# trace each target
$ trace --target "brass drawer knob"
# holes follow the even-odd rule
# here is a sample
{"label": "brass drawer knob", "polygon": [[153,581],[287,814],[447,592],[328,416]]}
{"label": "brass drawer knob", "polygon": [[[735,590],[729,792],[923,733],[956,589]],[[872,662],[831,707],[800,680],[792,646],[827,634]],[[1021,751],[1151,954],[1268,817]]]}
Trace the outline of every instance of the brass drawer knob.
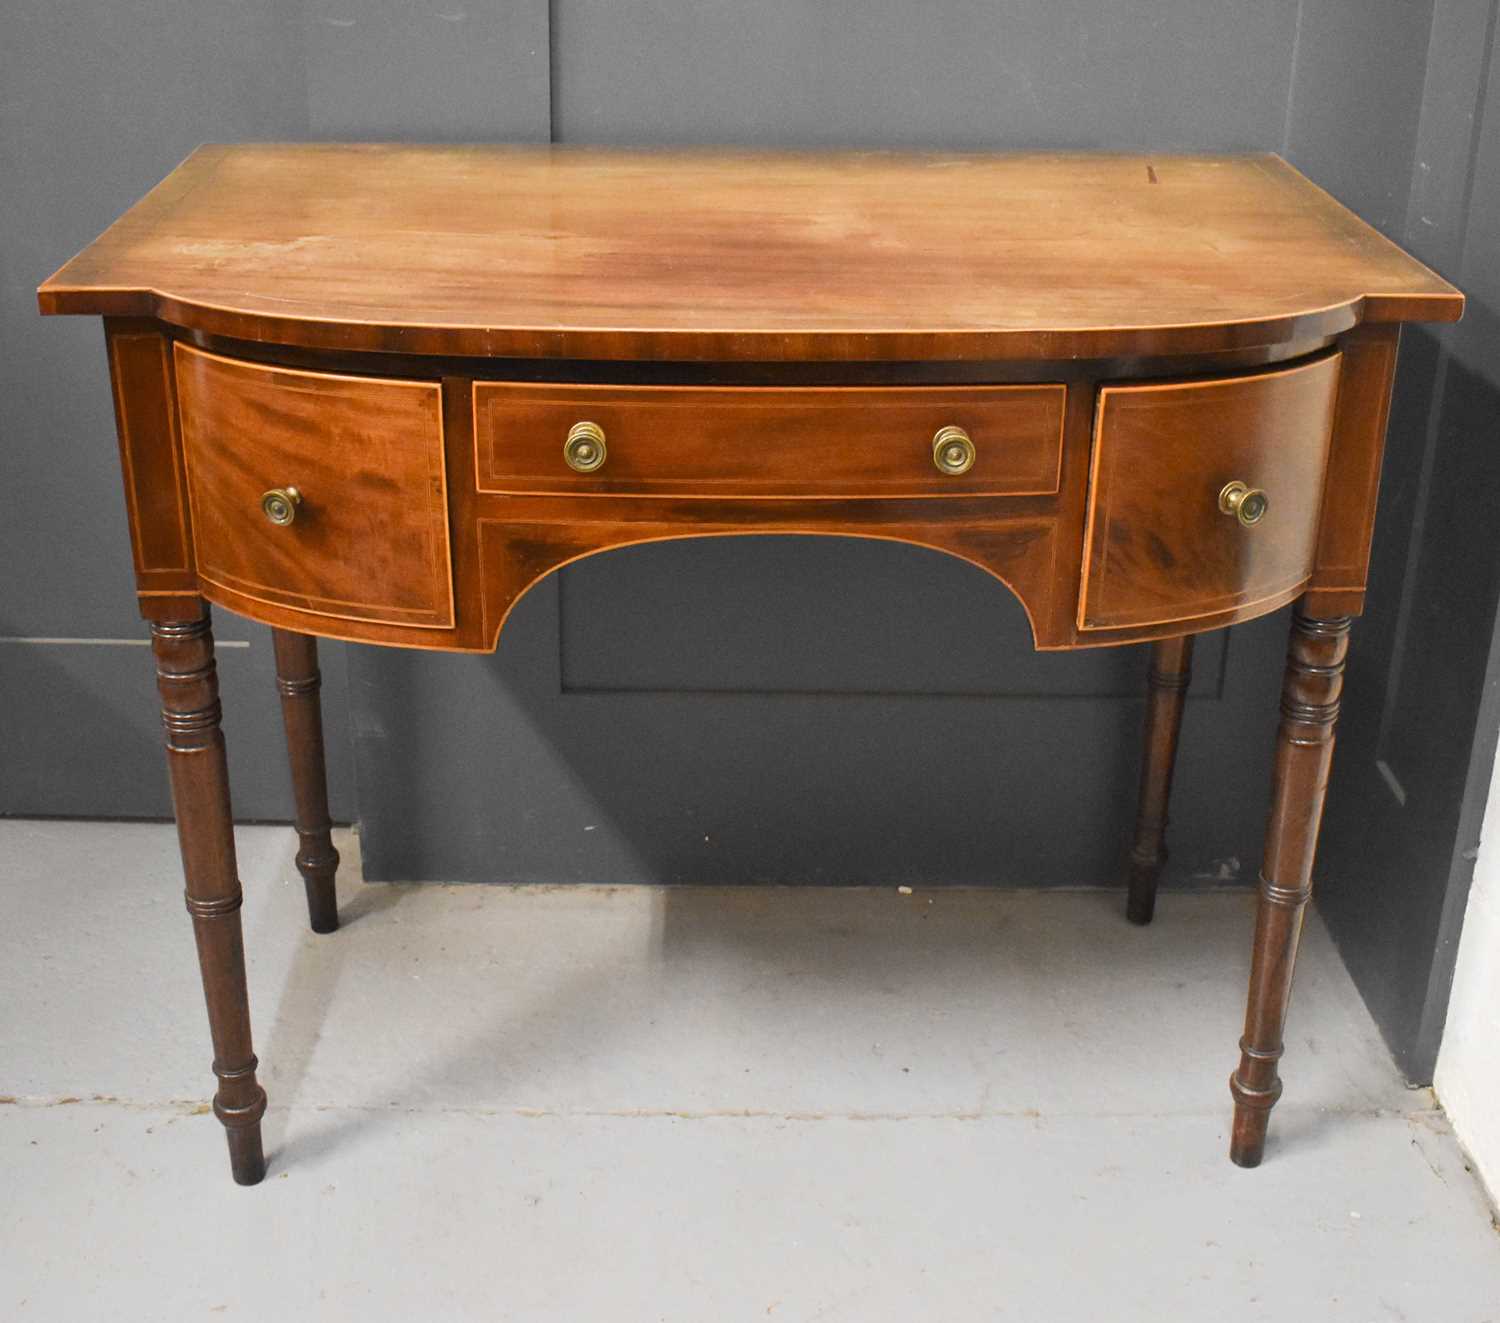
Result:
{"label": "brass drawer knob", "polygon": [[976,458],[976,449],[973,441],[963,428],[949,425],[942,428],[933,436],[932,447],[933,462],[939,471],[950,476],[962,475],[972,467]]}
{"label": "brass drawer knob", "polygon": [[602,467],[607,457],[606,439],[603,428],[591,421],[582,421],[572,425],[564,445],[564,457],[569,466],[579,473],[591,473]]}
{"label": "brass drawer knob", "polygon": [[1242,526],[1250,527],[1259,522],[1268,511],[1269,501],[1264,490],[1249,487],[1241,481],[1232,481],[1224,486],[1219,493],[1218,503],[1221,513],[1235,517]]}
{"label": "brass drawer knob", "polygon": [[298,488],[293,485],[282,488],[274,488],[263,493],[261,500],[261,509],[270,523],[279,526],[286,526],[293,523],[302,500],[302,496]]}

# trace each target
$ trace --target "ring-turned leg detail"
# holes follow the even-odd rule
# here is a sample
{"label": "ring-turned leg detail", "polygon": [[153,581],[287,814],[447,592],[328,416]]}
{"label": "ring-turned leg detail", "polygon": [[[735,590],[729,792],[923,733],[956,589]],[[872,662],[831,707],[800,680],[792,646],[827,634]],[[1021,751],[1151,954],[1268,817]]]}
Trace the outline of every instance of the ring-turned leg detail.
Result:
{"label": "ring-turned leg detail", "polygon": [[300,842],[295,862],[304,881],[311,927],[315,933],[331,933],[338,928],[335,877],[340,857],[331,840],[320,695],[321,682],[315,637],[273,628],[273,643],[294,795],[297,833]]}
{"label": "ring-turned leg detail", "polygon": [[1129,856],[1127,916],[1132,923],[1146,925],[1153,917],[1158,880],[1167,858],[1165,842],[1170,794],[1186,692],[1190,683],[1193,635],[1158,641],[1152,644],[1145,729],[1145,742],[1134,843]]}
{"label": "ring-turned leg detail", "polygon": [[1230,1157],[1238,1166],[1255,1167],[1262,1159],[1269,1115],[1282,1090],[1277,1064],[1282,1054],[1284,1026],[1304,912],[1311,893],[1313,864],[1331,762],[1350,624],[1349,618],[1315,619],[1303,615],[1299,606],[1293,620],[1283,685],[1270,810],[1259,891],[1247,1010],[1239,1065],[1229,1081],[1235,1104]]}
{"label": "ring-turned leg detail", "polygon": [[214,1051],[213,1070],[219,1081],[212,1108],[226,1130],[234,1181],[245,1186],[260,1182],[265,1169],[260,1126],[267,1098],[256,1077],[257,1058],[253,1054],[240,915],[242,892],[238,878],[228,780],[212,639],[207,607],[199,603],[197,617],[153,622],[152,633],[168,760],[186,887],[186,905],[192,920]]}

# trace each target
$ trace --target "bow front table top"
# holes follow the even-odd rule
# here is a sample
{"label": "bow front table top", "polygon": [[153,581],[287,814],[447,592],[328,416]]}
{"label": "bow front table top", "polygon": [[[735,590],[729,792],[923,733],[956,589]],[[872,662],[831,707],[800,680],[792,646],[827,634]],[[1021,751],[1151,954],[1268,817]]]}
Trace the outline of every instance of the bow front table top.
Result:
{"label": "bow front table top", "polygon": [[337,928],[318,692],[316,636],[455,651],[491,651],[519,596],[560,565],[618,546],[708,535],[804,533],[892,539],[937,549],[978,565],[1019,599],[1041,650],[1148,642],[1153,650],[1140,808],[1127,871],[1129,917],[1150,920],[1193,636],[1294,603],[1235,1103],[1230,1157],[1252,1167],[1262,1156],[1330,758],[1349,624],[1362,607],[1400,323],[1457,320],[1463,296],[1274,156],[814,154],[344,145],[204,146],[38,290],[42,312],[103,315],[138,598],[151,624],[190,910],[195,927],[233,1176],[244,1184],[263,1177],[262,1092],[252,1051],[228,788],[207,603],[272,625],[312,927]]}

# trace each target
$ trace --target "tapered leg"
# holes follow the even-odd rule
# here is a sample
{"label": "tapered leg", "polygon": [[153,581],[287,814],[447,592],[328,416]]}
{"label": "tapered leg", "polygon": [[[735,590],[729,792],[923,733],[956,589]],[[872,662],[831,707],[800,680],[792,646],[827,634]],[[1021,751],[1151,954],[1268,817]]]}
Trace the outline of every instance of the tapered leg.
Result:
{"label": "tapered leg", "polygon": [[1312,868],[1330,768],[1350,623],[1349,618],[1313,619],[1302,614],[1300,604],[1293,620],[1282,693],[1271,802],[1260,881],[1247,1010],[1240,1062],[1229,1083],[1235,1105],[1230,1157],[1238,1166],[1255,1167],[1262,1159],[1269,1114],[1282,1090],[1277,1064],[1283,1052],[1283,1033],[1304,911],[1311,894]]}
{"label": "tapered leg", "polygon": [[340,858],[331,841],[320,697],[321,678],[317,662],[317,645],[315,637],[274,628],[273,641],[294,795],[299,846],[295,862],[304,880],[311,927],[316,933],[330,933],[339,927],[334,879]]}
{"label": "tapered leg", "polygon": [[240,914],[242,894],[238,878],[221,716],[208,608],[199,602],[197,615],[151,624],[170,775],[186,886],[186,906],[192,918],[214,1052],[213,1070],[219,1081],[212,1107],[226,1129],[233,1179],[244,1186],[260,1182],[265,1170],[260,1127],[267,1099],[256,1078],[257,1061],[252,1046]]}
{"label": "tapered leg", "polygon": [[1145,731],[1145,742],[1134,843],[1129,858],[1127,916],[1132,923],[1147,924],[1153,917],[1158,879],[1167,858],[1165,841],[1170,793],[1186,691],[1190,683],[1193,635],[1157,641],[1152,644]]}

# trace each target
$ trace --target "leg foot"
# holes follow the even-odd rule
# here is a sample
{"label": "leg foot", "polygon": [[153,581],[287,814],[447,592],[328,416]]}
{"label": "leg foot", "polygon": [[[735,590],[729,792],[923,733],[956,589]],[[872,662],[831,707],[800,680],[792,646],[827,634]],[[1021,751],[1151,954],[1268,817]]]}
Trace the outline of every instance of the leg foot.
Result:
{"label": "leg foot", "polygon": [[1283,685],[1270,810],[1259,890],[1248,999],[1240,1062],[1229,1083],[1235,1106],[1230,1157],[1238,1166],[1256,1167],[1263,1156],[1269,1114],[1283,1090],[1278,1069],[1295,962],[1305,909],[1311,895],[1312,869],[1330,767],[1350,622],[1347,618],[1313,619],[1299,609],[1294,614]]}
{"label": "leg foot", "polygon": [[1137,925],[1148,924],[1153,917],[1158,880],[1167,857],[1165,841],[1170,793],[1186,691],[1191,680],[1192,635],[1152,643],[1144,753],[1134,842],[1129,856],[1127,918]]}
{"label": "leg foot", "polygon": [[247,1186],[261,1183],[266,1169],[259,1118],[264,1112],[264,1093],[255,1112],[255,1120],[242,1121],[215,1106],[216,1115],[225,1126],[233,1180],[236,1184]]}
{"label": "leg foot", "polygon": [[317,662],[317,643],[314,637],[274,628],[273,642],[294,794],[297,832],[300,844],[295,862],[304,880],[311,928],[318,933],[331,933],[338,928],[335,878],[340,856],[331,841],[320,697],[321,677]]}
{"label": "leg foot", "polygon": [[166,745],[185,881],[185,903],[193,923],[218,1080],[213,1109],[226,1128],[233,1178],[241,1184],[254,1184],[265,1174],[259,1127],[267,1099],[256,1078],[257,1059],[253,1054],[240,913],[242,893],[237,873],[232,817],[211,630],[207,607],[199,602],[196,615],[151,624]]}
{"label": "leg foot", "polygon": [[1256,1168],[1262,1161],[1270,1113],[1281,1092],[1280,1080],[1270,1089],[1263,1092],[1250,1090],[1241,1084],[1237,1073],[1230,1078],[1230,1090],[1235,1102],[1231,1140],[1230,1155],[1232,1163],[1244,1168]]}

